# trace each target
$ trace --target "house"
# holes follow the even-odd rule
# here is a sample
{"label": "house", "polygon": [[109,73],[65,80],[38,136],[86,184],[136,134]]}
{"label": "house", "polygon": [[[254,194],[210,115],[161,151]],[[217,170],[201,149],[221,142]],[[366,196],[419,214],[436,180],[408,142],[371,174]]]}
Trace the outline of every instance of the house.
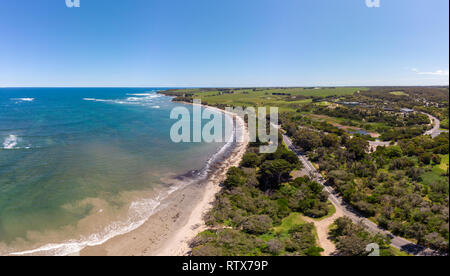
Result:
{"label": "house", "polygon": [[356,106],[361,104],[358,102],[338,102],[338,104],[350,106]]}
{"label": "house", "polygon": [[407,114],[414,112],[414,110],[412,109],[407,108],[404,108],[400,109],[400,112]]}

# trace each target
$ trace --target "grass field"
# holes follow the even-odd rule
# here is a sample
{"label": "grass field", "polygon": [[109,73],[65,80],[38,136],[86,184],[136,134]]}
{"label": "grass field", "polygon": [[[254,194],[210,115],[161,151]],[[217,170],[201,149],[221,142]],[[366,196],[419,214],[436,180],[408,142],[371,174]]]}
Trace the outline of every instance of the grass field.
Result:
{"label": "grass field", "polygon": [[[364,88],[348,87],[340,87],[336,88],[259,88],[237,89],[229,89],[227,94],[217,90],[211,91],[211,89],[189,89],[171,90],[170,93],[177,94],[181,94],[185,93],[195,95],[192,97],[203,100],[202,102],[212,105],[216,105],[221,104],[246,107],[251,106],[255,107],[259,106],[274,107],[278,107],[280,112],[296,111],[300,105],[312,102],[312,99],[303,97],[317,97],[338,96],[355,94],[355,92],[365,90]],[[324,102],[320,104],[326,105],[328,103]]]}
{"label": "grass field", "polygon": [[364,130],[368,132],[382,132],[391,128],[385,124],[378,122],[363,122],[355,120],[352,120],[344,118],[331,117],[324,115],[318,115],[310,113],[305,113],[307,117],[314,121],[326,122],[337,127],[340,127],[344,129],[352,130],[356,130],[360,129]]}
{"label": "grass field", "polygon": [[[289,231],[297,226],[303,225],[308,223],[303,219],[303,215],[297,212],[292,212],[288,217],[283,218],[281,225],[272,228],[270,232],[258,237],[266,242],[272,239],[277,238],[281,240],[285,240],[289,238]],[[315,227],[313,226],[312,234],[314,235],[315,241],[315,246],[319,246],[319,240],[317,232]]]}
{"label": "grass field", "polygon": [[409,256],[413,256],[409,254],[396,248],[392,246],[391,246],[387,249],[381,249],[380,255],[383,256],[402,256],[404,257]]}
{"label": "grass field", "polygon": [[447,178],[443,175],[447,170],[447,168],[449,164],[449,156],[448,154],[446,155],[440,155],[441,159],[442,157],[441,164],[437,165],[434,165],[431,171],[427,172],[422,175],[423,181],[425,184],[430,185],[438,181],[447,181]]}
{"label": "grass field", "polygon": [[449,154],[445,155],[441,155],[442,161],[441,159],[441,164],[437,165],[437,169],[438,168],[443,172],[445,172],[446,171],[449,164]]}
{"label": "grass field", "polygon": [[398,96],[408,96],[408,94],[402,91],[392,91],[394,92],[390,92],[390,94]]}
{"label": "grass field", "polygon": [[292,212],[288,217],[287,217],[282,220],[282,224],[278,227],[274,227],[274,232],[278,234],[287,234],[289,230],[293,228],[295,226],[301,225],[306,223],[303,219],[301,213]]}
{"label": "grass field", "polygon": [[301,213],[292,212],[288,217],[287,217],[283,219],[281,225],[278,226],[273,228],[271,232],[260,236],[263,240],[267,241],[274,238],[277,235],[279,235],[281,239],[286,238],[290,235],[288,233],[290,229],[291,229],[295,226],[302,225],[306,223],[303,219]]}
{"label": "grass field", "polygon": [[449,118],[444,119],[446,120],[441,121],[441,128],[447,130],[449,129]]}

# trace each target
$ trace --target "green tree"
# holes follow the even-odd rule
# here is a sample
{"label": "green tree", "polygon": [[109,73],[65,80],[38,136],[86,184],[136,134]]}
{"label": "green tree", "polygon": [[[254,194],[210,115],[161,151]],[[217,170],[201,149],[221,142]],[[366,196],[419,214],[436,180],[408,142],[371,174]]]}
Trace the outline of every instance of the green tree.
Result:
{"label": "green tree", "polygon": [[369,144],[365,139],[359,137],[355,137],[350,140],[349,140],[347,144],[347,148],[349,152],[351,155],[352,159],[359,160],[363,159],[366,155],[366,151],[368,150]]}
{"label": "green tree", "polygon": [[231,167],[227,173],[227,177],[223,184],[224,184],[225,188],[230,189],[240,186],[245,184],[246,180],[245,176],[242,170],[236,167]]}
{"label": "green tree", "polygon": [[266,161],[261,165],[260,170],[260,175],[261,181],[266,185],[266,189],[268,186],[272,187],[278,187],[282,180],[288,178],[290,173],[295,167],[294,165],[289,163],[283,159],[276,160],[272,160]]}
{"label": "green tree", "polygon": [[435,154],[432,156],[432,159],[433,163],[439,165],[437,164],[441,164],[442,159],[441,158],[439,155]]}
{"label": "green tree", "polygon": [[339,238],[336,247],[338,251],[338,254],[342,256],[367,256],[368,254],[365,249],[368,244],[364,239],[359,237],[355,235],[352,235],[348,236],[344,236]]}
{"label": "green tree", "polygon": [[305,151],[309,151],[313,150],[322,145],[322,141],[321,137],[318,132],[303,130],[304,129],[297,131],[294,137],[294,143]]}
{"label": "green tree", "polygon": [[388,147],[385,152],[386,156],[388,156],[390,158],[401,157],[403,154],[403,152],[400,146],[390,146],[392,147]]}
{"label": "green tree", "polygon": [[260,160],[259,156],[255,153],[246,153],[243,157],[241,164],[243,167],[254,168],[256,167],[260,164]]}
{"label": "green tree", "polygon": [[426,165],[429,165],[431,163],[432,155],[429,153],[427,152],[419,156],[419,161]]}
{"label": "green tree", "polygon": [[339,137],[337,135],[333,134],[327,134],[329,135],[325,135],[322,141],[324,147],[335,147],[339,145]]}

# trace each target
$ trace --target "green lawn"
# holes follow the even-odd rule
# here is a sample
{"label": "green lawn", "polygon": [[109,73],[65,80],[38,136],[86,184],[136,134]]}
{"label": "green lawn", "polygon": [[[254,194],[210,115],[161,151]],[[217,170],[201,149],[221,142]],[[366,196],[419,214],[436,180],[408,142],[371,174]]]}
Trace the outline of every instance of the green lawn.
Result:
{"label": "green lawn", "polygon": [[383,256],[413,256],[409,254],[396,248],[392,246],[391,246],[387,249],[381,249],[380,255]]}
{"label": "green lawn", "polygon": [[[358,91],[364,90],[364,88],[346,87],[339,87],[337,88],[321,88],[317,89],[307,88],[270,88],[240,89],[232,90],[234,94],[224,94],[218,91],[204,91],[201,89],[191,89],[175,90],[171,93],[185,93],[194,94],[194,98],[200,98],[202,102],[206,102],[210,105],[222,104],[236,106],[241,106],[245,107],[249,106],[258,107],[256,106],[278,107],[280,112],[289,112],[296,111],[300,105],[313,102],[311,99],[302,99],[296,100],[295,96],[303,96],[307,97],[312,96],[322,97],[331,96],[351,95]],[[328,103],[322,102],[317,104],[325,105]],[[274,95],[274,93],[279,94],[281,93],[286,95]]]}
{"label": "green lawn", "polygon": [[[289,230],[296,226],[308,223],[304,219],[302,214],[297,212],[293,212],[287,217],[282,220],[282,224],[280,226],[276,227],[273,228],[273,232],[276,234],[280,235],[282,237],[287,237],[288,235]],[[315,226],[313,229],[316,242],[316,245],[320,246],[319,244],[319,240],[317,232]],[[333,207],[334,211],[336,210]]]}
{"label": "green lawn", "polygon": [[448,154],[446,155],[440,155],[441,159],[442,157],[441,164],[433,166],[432,171],[427,172],[422,175],[423,182],[428,185],[438,181],[446,181],[449,179],[441,174],[445,173],[447,171],[447,167],[449,164],[449,156]]}
{"label": "green lawn", "polygon": [[390,92],[390,94],[398,96],[408,96],[408,94],[402,91],[392,91],[394,92]]}
{"label": "green lawn", "polygon": [[332,104],[333,103],[331,103],[327,101],[323,101],[321,102],[317,102],[316,105],[323,106],[328,106]]}
{"label": "green lawn", "polygon": [[449,118],[445,118],[447,119],[441,121],[441,128],[447,130],[448,130],[449,126]]}
{"label": "green lawn", "polygon": [[445,155],[440,155],[441,159],[442,157],[441,164],[437,165],[436,167],[440,169],[442,172],[446,172],[447,168],[449,164],[449,154]]}
{"label": "green lawn", "polygon": [[391,128],[389,126],[380,122],[365,122],[343,118],[333,117],[328,116],[324,115],[318,115],[311,113],[303,113],[310,119],[315,122],[325,122],[332,125],[338,126],[345,127],[350,130],[354,130],[361,129],[373,133],[378,133],[380,134],[387,130]]}
{"label": "green lawn", "polygon": [[300,213],[294,212],[287,217],[282,220],[282,224],[279,226],[273,228],[274,232],[278,234],[289,233],[287,232],[295,226],[301,225],[307,223],[303,220],[302,216],[304,216]]}
{"label": "green lawn", "polygon": [[283,219],[281,225],[273,228],[271,232],[265,234],[260,236],[260,238],[266,241],[273,239],[276,235],[279,235],[283,240],[283,238],[287,238],[289,235],[289,230],[296,226],[305,224],[306,222],[302,219],[303,215],[301,213],[293,212],[287,217]]}

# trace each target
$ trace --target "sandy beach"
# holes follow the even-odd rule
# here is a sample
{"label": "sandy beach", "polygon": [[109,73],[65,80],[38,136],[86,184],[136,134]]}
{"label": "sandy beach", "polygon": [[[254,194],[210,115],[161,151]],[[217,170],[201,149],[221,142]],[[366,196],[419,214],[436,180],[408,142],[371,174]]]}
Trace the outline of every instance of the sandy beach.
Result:
{"label": "sandy beach", "polygon": [[[207,229],[203,218],[205,214],[211,207],[216,195],[221,189],[220,184],[225,180],[228,169],[234,166],[238,166],[247,148],[249,140],[247,128],[243,119],[236,116],[236,126],[238,130],[235,135],[242,135],[242,143],[236,142],[230,152],[224,160],[215,164],[207,179],[198,183],[194,183],[174,192],[170,196],[163,200],[157,212],[152,216],[140,227],[135,230],[123,235],[117,236],[100,245],[83,249],[80,253],[81,256],[181,256],[188,255],[190,251],[189,243],[197,234]],[[206,108],[219,110],[211,107]],[[221,112],[227,113],[226,111],[220,110]],[[227,114],[232,116],[235,114]]]}

